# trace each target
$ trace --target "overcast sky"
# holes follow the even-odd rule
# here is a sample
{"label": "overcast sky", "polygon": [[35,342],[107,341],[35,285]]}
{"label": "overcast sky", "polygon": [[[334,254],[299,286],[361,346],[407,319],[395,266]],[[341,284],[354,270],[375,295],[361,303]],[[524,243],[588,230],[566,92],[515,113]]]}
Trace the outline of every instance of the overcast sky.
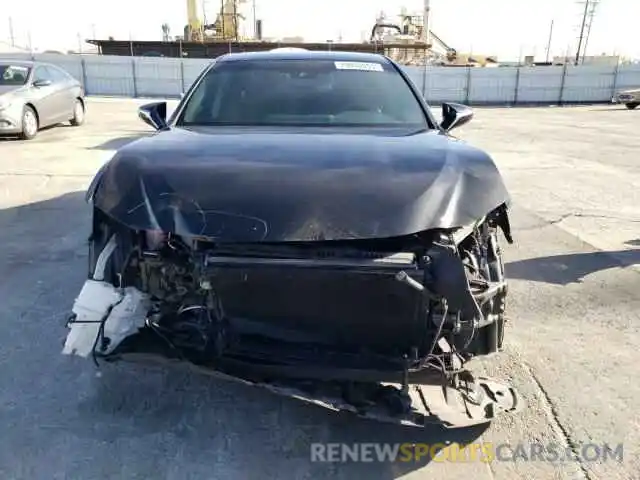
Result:
{"label": "overcast sky", "polygon": [[[509,59],[534,54],[540,59],[544,59],[550,24],[554,19],[554,31],[552,39],[552,54],[561,55],[568,51],[575,52],[583,5],[576,0],[432,0],[432,30],[451,46],[461,52],[468,51]],[[82,38],[113,36],[117,39],[128,39],[130,34],[135,40],[160,40],[162,35],[161,26],[166,21],[170,26],[172,35],[181,34],[186,21],[186,0],[0,0],[0,40],[8,42],[10,38],[9,19],[12,19],[15,43],[21,46],[27,46],[30,30],[32,46],[40,51],[48,49],[65,50],[78,48],[78,34]],[[263,20],[263,35],[267,37],[302,36],[308,41],[337,40],[341,34],[343,41],[360,41],[365,32],[370,32],[378,12],[384,10],[391,18],[404,6],[411,10],[421,11],[423,0],[255,0],[257,17]],[[640,0],[600,0],[588,44],[588,54],[617,53],[640,58]],[[221,0],[204,0],[204,7],[209,22],[213,22]],[[247,14],[247,35],[252,33],[252,0],[247,0],[241,11]],[[202,10],[203,0],[198,0]]]}

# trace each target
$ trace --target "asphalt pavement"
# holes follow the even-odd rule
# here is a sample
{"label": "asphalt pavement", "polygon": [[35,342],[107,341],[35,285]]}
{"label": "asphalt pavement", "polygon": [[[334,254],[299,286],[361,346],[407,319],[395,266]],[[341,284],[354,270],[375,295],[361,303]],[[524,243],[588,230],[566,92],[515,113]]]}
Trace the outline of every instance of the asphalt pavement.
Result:
{"label": "asphalt pavement", "polygon": [[[523,393],[527,406],[522,413],[500,419],[488,426],[466,429],[427,428],[423,430],[385,425],[337,414],[240,385],[182,371],[127,365],[110,366],[100,378],[91,362],[61,355],[65,319],[86,275],[89,210],[82,197],[94,173],[119,146],[151,132],[136,116],[137,100],[90,99],[86,125],[49,128],[32,141],[0,140],[0,341],[0,478],[13,479],[359,479],[484,479],[640,479],[640,417],[634,408],[640,400],[640,386],[635,384],[640,346],[640,251],[640,135],[640,113],[615,106],[477,109],[475,119],[456,134],[492,153],[513,195],[512,221],[515,245],[504,245],[510,287],[505,352],[474,366],[477,370],[513,383]],[[581,454],[581,444],[624,444],[624,462],[577,458],[567,462],[525,461],[464,462],[326,463],[310,461],[312,443],[402,442],[435,443],[447,440],[460,443],[489,442],[530,449],[533,444],[555,444]]]}

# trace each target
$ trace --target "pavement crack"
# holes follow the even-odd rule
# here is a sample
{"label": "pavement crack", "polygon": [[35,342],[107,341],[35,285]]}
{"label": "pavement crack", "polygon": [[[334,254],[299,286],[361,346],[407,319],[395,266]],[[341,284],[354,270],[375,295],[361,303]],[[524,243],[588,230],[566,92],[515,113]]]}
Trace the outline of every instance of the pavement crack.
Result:
{"label": "pavement crack", "polygon": [[553,219],[545,219],[545,215],[553,215],[549,212],[536,212],[532,210],[528,210],[540,219],[540,223],[519,228],[518,231],[525,231],[536,230],[543,227],[556,225],[570,218],[595,218],[623,221],[631,223],[640,223],[640,220],[604,214],[593,214],[580,212],[563,214]]}
{"label": "pavement crack", "polygon": [[579,212],[577,213],[571,213],[565,214],[556,219],[548,221],[548,224],[551,225],[559,223],[571,217],[584,218],[595,218],[624,221],[632,223],[640,223],[640,220],[609,215],[603,214],[592,214]]}
{"label": "pavement crack", "polygon": [[562,423],[560,419],[559,414],[550,396],[534,372],[532,367],[526,363],[522,363],[525,369],[536,385],[541,394],[543,402],[543,410],[549,419],[551,429],[562,442],[564,447],[569,447],[576,465],[579,469],[578,476],[583,480],[593,480],[589,472],[581,460],[579,454],[579,445],[574,441],[566,428]]}
{"label": "pavement crack", "polygon": [[486,462],[485,464],[487,467],[489,475],[492,480],[495,480],[495,473],[492,466],[491,467],[491,462]]}
{"label": "pavement crack", "polygon": [[556,219],[548,221],[548,225],[554,225],[560,223],[568,218],[573,217],[571,216],[576,216],[579,214],[568,213],[570,214],[565,214]]}

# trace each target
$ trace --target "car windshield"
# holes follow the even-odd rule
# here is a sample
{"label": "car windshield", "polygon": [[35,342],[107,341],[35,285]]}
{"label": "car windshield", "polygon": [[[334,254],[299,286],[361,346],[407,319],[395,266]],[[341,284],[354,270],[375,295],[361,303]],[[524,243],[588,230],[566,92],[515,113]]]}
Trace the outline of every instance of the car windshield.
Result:
{"label": "car windshield", "polygon": [[26,84],[29,74],[31,68],[23,66],[16,65],[0,64],[0,85],[7,86],[11,86],[13,85],[18,86]]}
{"label": "car windshield", "polygon": [[275,60],[248,60],[221,62],[213,66],[195,88],[177,122],[181,126],[195,125],[308,126],[375,126],[388,127],[427,128],[429,124],[421,105],[409,85],[393,66],[385,62],[368,62],[296,59],[279,59]]}

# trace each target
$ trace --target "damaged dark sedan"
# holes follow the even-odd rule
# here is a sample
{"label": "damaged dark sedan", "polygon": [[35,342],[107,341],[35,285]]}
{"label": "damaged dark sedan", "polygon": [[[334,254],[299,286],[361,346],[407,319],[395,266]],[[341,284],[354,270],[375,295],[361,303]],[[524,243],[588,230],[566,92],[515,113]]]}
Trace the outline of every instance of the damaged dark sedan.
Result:
{"label": "damaged dark sedan", "polygon": [[521,402],[515,389],[494,379],[473,375],[466,362],[502,350],[507,289],[499,238],[512,243],[508,215],[509,196],[500,174],[490,156],[448,134],[471,119],[472,111],[464,105],[444,103],[439,124],[404,70],[386,57],[371,54],[289,51],[229,54],[217,59],[201,73],[169,118],[164,101],[142,106],[138,115],[157,132],[123,147],[99,170],[86,195],[93,209],[88,278],[74,304],[63,353],[93,358],[96,363],[130,360],[176,363],[332,408],[380,420],[420,426],[433,420],[450,427],[488,422],[502,412],[518,411]]}

